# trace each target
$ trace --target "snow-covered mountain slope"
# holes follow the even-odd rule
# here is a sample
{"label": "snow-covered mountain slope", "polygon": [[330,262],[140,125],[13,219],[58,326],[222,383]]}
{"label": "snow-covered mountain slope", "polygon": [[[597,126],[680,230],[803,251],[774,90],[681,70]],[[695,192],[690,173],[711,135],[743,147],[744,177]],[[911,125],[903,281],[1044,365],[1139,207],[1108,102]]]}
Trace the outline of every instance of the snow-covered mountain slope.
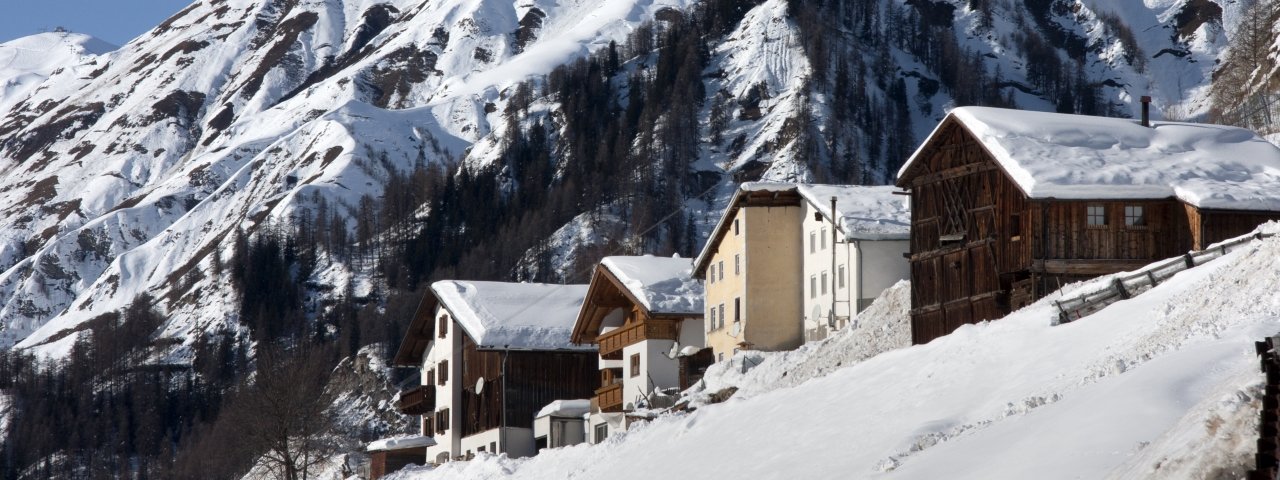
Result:
{"label": "snow-covered mountain slope", "polygon": [[74,67],[87,63],[92,65],[93,58],[114,50],[118,47],[85,34],[65,32],[47,32],[0,43],[0,112],[6,111],[16,103],[32,94],[33,90],[58,69]]}
{"label": "snow-covered mountain slope", "polygon": [[684,7],[683,1],[625,1],[503,2],[488,0],[429,2],[211,0],[196,3],[119,50],[82,65],[56,72],[0,118],[0,254],[0,345],[34,346],[147,290],[163,297],[172,319],[165,335],[182,337],[192,329],[234,318],[226,293],[181,297],[184,292],[219,290],[216,277],[179,292],[175,276],[210,269],[214,252],[229,259],[229,234],[239,228],[253,230],[264,222],[285,221],[315,193],[351,209],[362,194],[378,195],[386,169],[406,170],[417,162],[450,162],[491,129],[486,105],[499,100],[502,89],[622,37],[661,8]]}
{"label": "snow-covered mountain slope", "polygon": [[[217,265],[231,256],[236,231],[257,232],[267,225],[288,225],[323,199],[353,220],[361,196],[379,196],[390,173],[422,164],[464,164],[477,170],[500,161],[516,127],[546,120],[551,157],[561,171],[580,159],[565,154],[563,98],[545,94],[543,76],[558,66],[629,39],[651,19],[650,42],[699,2],[692,0],[201,0],[119,49],[106,53],[85,39],[83,52],[0,99],[0,176],[0,349],[15,345],[56,354],[70,346],[85,320],[122,307],[140,292],[152,293],[170,320],[160,336],[191,342],[197,331],[236,324],[235,296]],[[1136,95],[1154,94],[1167,111],[1199,112],[1199,91],[1222,44],[1222,23],[1241,8],[1234,2],[1170,0],[1116,8],[1105,2],[1070,4],[1064,2],[876,1],[847,16],[859,30],[796,15],[801,2],[769,1],[739,4],[725,35],[702,39],[707,61],[700,78],[705,96],[696,109],[695,157],[686,167],[698,180],[681,192],[694,243],[713,222],[737,179],[814,180],[839,177],[881,183],[949,107],[968,97],[944,87],[956,73],[940,70],[938,58],[974,58],[1002,95],[1027,108],[1050,109],[1061,100],[1043,86],[1042,62],[1029,60],[1030,36],[1054,46],[1042,53],[1079,66],[1081,82],[1118,113],[1131,113]],[[577,205],[563,231],[525,252],[525,260],[501,268],[530,272],[548,256],[567,260],[533,276],[543,280],[566,276],[606,242],[651,226],[583,220],[634,218],[624,205]],[[358,295],[369,290],[371,269],[326,257],[315,281],[327,292],[342,292],[357,277]],[[628,78],[651,75],[662,52],[652,51],[639,58],[626,58],[610,84],[625,106]],[[506,112],[519,82],[530,78],[539,97],[519,113]],[[959,51],[925,48],[934,38],[907,35],[917,25],[925,32],[950,32]],[[662,142],[637,136],[629,150],[663,157]],[[496,172],[488,175],[508,193],[544,185],[520,185]],[[670,115],[650,114],[656,129],[666,128]],[[811,43],[816,35],[831,40],[819,53]],[[856,88],[862,96],[841,97]]]}
{"label": "snow-covered mountain slope", "polygon": [[[1280,238],[1272,237],[1185,272],[1141,295],[1071,324],[1053,326],[1055,298],[1085,289],[1104,287],[1109,278],[1073,285],[1001,320],[962,328],[929,344],[890,351],[860,362],[841,365],[823,376],[782,388],[771,386],[781,374],[810,372],[849,349],[806,348],[810,352],[740,355],[709,372],[712,382],[747,386],[724,403],[705,406],[692,413],[664,416],[597,445],[545,450],[535,457],[515,460],[484,455],[472,461],[450,463],[435,469],[408,469],[392,479],[596,478],[835,478],[1200,478],[1239,477],[1252,462],[1261,380],[1252,342],[1280,331],[1280,301],[1273,293],[1280,284]],[[864,318],[867,324],[895,325]]]}

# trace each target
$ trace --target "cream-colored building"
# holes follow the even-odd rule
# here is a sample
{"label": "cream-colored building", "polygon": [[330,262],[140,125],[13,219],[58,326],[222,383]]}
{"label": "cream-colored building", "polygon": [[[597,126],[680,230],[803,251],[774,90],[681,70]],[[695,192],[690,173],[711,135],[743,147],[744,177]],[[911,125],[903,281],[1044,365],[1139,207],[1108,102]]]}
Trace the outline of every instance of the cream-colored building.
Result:
{"label": "cream-colored building", "polygon": [[802,319],[802,254],[800,234],[803,208],[800,196],[792,184],[748,183],[738,189],[695,263],[694,276],[704,281],[705,299],[706,345],[712,349],[717,361],[730,357],[740,349],[775,350],[793,349],[803,342]]}
{"label": "cream-colored building", "polygon": [[[856,323],[855,316],[886,288],[909,276],[909,265],[903,254],[909,250],[909,208],[904,196],[894,195],[892,186],[854,186],[775,183],[746,183],[739,187],[695,263],[694,276],[705,282],[706,345],[712,348],[717,362],[742,349],[781,350],[796,348],[805,341],[825,338],[832,330]],[[833,216],[831,201],[833,196],[836,202]]]}

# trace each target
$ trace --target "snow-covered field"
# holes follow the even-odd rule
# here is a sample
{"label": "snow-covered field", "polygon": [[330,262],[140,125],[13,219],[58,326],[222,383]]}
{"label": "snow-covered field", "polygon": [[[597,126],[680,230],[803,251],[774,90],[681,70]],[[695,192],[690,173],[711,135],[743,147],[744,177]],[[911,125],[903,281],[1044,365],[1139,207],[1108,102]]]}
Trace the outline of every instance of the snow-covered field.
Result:
{"label": "snow-covered field", "polygon": [[392,479],[736,478],[1174,478],[1239,477],[1252,461],[1261,379],[1252,342],[1280,331],[1280,239],[1271,237],[1184,273],[1130,301],[1122,301],[1074,323],[1052,327],[1054,298],[1107,280],[1075,285],[999,321],[964,327],[927,345],[898,348],[859,362],[860,356],[905,341],[891,334],[905,319],[905,284],[890,290],[883,304],[859,318],[864,335],[845,331],[826,342],[786,353],[741,355],[709,372],[708,391],[733,383],[743,389],[725,403],[705,406],[689,414],[665,416],[594,446],[583,445],[547,451],[528,460],[489,456],[436,468],[406,469]]}

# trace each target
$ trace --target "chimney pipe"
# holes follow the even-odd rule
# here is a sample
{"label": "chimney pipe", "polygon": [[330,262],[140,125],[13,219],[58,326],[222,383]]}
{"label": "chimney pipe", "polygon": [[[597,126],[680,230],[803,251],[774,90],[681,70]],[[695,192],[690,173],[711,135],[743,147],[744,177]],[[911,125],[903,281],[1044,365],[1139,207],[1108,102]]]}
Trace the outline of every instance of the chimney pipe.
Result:
{"label": "chimney pipe", "polygon": [[1146,127],[1150,127],[1150,122],[1149,109],[1151,100],[1151,96],[1141,96],[1140,100],[1142,104],[1141,115],[1141,126]]}

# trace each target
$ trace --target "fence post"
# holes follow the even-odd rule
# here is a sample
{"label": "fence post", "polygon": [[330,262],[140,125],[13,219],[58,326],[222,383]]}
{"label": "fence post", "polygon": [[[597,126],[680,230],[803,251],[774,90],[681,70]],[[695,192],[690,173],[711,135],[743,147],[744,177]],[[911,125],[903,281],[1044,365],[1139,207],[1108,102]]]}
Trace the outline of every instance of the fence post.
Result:
{"label": "fence post", "polygon": [[1187,268],[1195,268],[1194,257],[1190,253],[1186,253],[1183,257]]}
{"label": "fence post", "polygon": [[1146,273],[1146,274],[1151,283],[1153,287],[1158,285],[1158,281],[1150,269]]}
{"label": "fence post", "polygon": [[1125,288],[1121,279],[1117,277],[1118,278],[1113,278],[1112,286],[1117,292],[1121,298],[1126,300],[1131,298],[1129,293],[1126,288]]}

